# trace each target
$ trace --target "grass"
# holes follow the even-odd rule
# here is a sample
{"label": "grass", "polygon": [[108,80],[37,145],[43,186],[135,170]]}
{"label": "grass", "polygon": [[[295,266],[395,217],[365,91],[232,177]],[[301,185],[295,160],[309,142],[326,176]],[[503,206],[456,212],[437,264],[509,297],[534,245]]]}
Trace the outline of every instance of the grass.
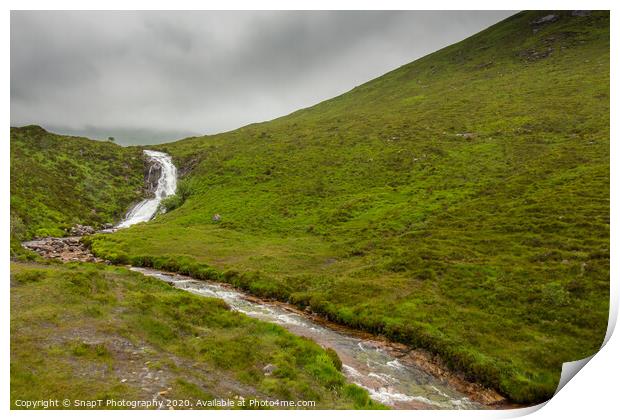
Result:
{"label": "grass", "polygon": [[[151,400],[153,396],[162,395],[171,400],[189,400],[192,405],[174,408],[197,408],[196,401],[213,399],[308,400],[316,401],[316,408],[380,408],[365,391],[346,382],[331,355],[312,341],[295,336],[278,326],[256,320],[230,310],[222,300],[200,297],[174,288],[160,281],[121,268],[90,264],[43,264],[14,262],[11,266],[11,407],[17,409],[16,400],[60,399],[81,400]],[[271,376],[266,376],[261,369],[270,363],[278,367]]]}
{"label": "grass", "polygon": [[89,139],[51,134],[37,125],[11,129],[11,232],[12,244],[37,236],[64,236],[68,228],[77,223],[99,227],[104,223],[118,221],[131,204],[143,196],[144,163],[140,150],[136,148],[124,148],[110,142],[93,141]]}
{"label": "grass", "polygon": [[[607,325],[609,294],[609,123],[609,12],[594,12],[582,18],[563,12],[521,12],[465,40],[406,65],[335,98],[275,120],[224,133],[149,147],[170,153],[183,176],[179,195],[166,201],[167,212],[150,222],[111,234],[87,238],[96,254],[116,262],[150,266],[226,281],[251,292],[309,307],[333,320],[432,351],[453,368],[521,403],[537,403],[552,397],[564,362],[589,356],[600,347]],[[12,130],[11,189],[13,238],[58,233],[75,221],[104,220],[120,215],[138,195],[143,170],[138,150],[52,135],[31,127]],[[155,293],[140,289],[130,295],[142,312],[130,326],[168,355],[180,350],[176,334],[193,330],[173,323],[181,301],[172,299],[149,306]],[[241,329],[238,336],[218,335],[210,352],[190,344],[185,355],[243,375],[235,381],[252,381],[254,370],[226,357],[227,351],[252,361]],[[260,392],[274,393],[302,389],[269,381],[252,384]],[[560,19],[544,25],[533,25],[534,19],[552,13]],[[273,334],[266,325],[253,331],[256,337],[269,341]],[[23,288],[40,286],[25,275]],[[329,355],[321,353],[317,366],[326,366]],[[77,351],[96,358],[97,349],[84,349]],[[97,314],[101,308],[93,304],[83,312]],[[191,383],[179,387],[187,392],[198,392]],[[79,154],[91,147],[102,154]],[[116,392],[117,382],[110,382],[109,392]],[[283,361],[295,352],[281,351]],[[15,380],[28,372],[15,372]],[[218,212],[221,222],[211,219]]]}
{"label": "grass", "polygon": [[[589,356],[598,349],[606,331],[609,294],[609,12],[594,12],[588,17],[575,17],[568,12],[523,12],[468,39],[406,65],[331,100],[278,119],[217,135],[192,138],[153,147],[170,153],[185,174],[182,199],[171,200],[169,211],[150,223],[90,239],[94,252],[117,262],[157,265],[206,277],[215,276],[257,293],[308,306],[333,320],[434,351],[456,369],[520,402],[536,403],[552,397],[564,362]],[[547,13],[558,14],[558,21],[541,26],[531,24],[535,19]],[[223,217],[219,224],[211,220],[216,212]]]}

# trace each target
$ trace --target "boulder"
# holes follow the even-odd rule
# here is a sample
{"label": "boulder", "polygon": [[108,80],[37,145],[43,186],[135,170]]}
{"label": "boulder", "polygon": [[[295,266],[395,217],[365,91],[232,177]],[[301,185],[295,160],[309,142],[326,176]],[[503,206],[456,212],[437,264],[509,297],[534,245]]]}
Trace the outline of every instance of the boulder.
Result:
{"label": "boulder", "polygon": [[550,14],[545,16],[544,16],[535,20],[531,22],[533,26],[534,25],[542,25],[555,22],[559,19],[559,16],[554,14]]}
{"label": "boulder", "polygon": [[77,236],[81,236],[93,234],[95,233],[95,229],[92,226],[84,225],[77,224],[71,228],[69,232],[72,235]]}
{"label": "boulder", "polygon": [[271,364],[267,364],[263,369],[264,375],[267,376],[271,376],[273,373],[277,368],[275,365]]}
{"label": "boulder", "polygon": [[456,136],[458,137],[462,137],[466,139],[472,139],[477,137],[477,134],[475,133],[465,132],[467,133],[457,133]]}

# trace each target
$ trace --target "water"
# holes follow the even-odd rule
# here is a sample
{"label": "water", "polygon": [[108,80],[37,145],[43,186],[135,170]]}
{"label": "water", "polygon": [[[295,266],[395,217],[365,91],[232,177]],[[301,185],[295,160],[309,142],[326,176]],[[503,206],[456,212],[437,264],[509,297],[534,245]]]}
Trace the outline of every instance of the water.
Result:
{"label": "water", "polygon": [[149,172],[156,168],[161,170],[155,191],[154,190],[155,197],[143,200],[131,209],[127,214],[125,218],[116,228],[125,228],[141,222],[145,222],[151,220],[155,215],[162,199],[175,194],[177,183],[177,173],[176,168],[172,162],[171,158],[168,154],[161,152],[149,150],[144,150],[151,164]]}
{"label": "water", "polygon": [[417,365],[402,358],[403,353],[399,353],[382,342],[361,338],[351,334],[321,325],[300,313],[281,305],[261,302],[227,285],[208,281],[199,281],[189,277],[142,268],[131,268],[133,270],[167,282],[177,287],[199,295],[223,299],[232,309],[243,313],[251,317],[278,324],[297,335],[310,338],[324,347],[330,347],[336,351],[343,363],[343,372],[349,381],[367,389],[371,397],[375,400],[395,408],[412,409],[427,408],[452,409],[479,409],[483,407],[452,388],[446,382],[423,371]]}

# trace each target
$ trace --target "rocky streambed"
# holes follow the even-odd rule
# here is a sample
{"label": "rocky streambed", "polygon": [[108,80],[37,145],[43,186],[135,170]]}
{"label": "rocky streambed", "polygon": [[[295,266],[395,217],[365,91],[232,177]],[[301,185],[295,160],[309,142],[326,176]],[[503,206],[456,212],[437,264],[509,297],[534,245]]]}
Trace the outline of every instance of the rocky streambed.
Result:
{"label": "rocky streambed", "polygon": [[57,259],[66,262],[72,262],[79,261],[84,262],[107,263],[110,262],[94,256],[86,245],[81,242],[81,236],[70,236],[68,237],[49,237],[23,242],[22,246],[37,253],[45,258]]}

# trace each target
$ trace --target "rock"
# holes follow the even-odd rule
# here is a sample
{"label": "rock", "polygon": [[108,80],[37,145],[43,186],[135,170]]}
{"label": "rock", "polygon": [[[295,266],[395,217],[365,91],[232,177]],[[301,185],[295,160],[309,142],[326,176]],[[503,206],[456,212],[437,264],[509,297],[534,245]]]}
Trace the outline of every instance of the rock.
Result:
{"label": "rock", "polygon": [[112,229],[114,226],[114,224],[112,223],[104,223],[102,226],[103,229]]}
{"label": "rock", "polygon": [[591,11],[581,10],[576,10],[571,12],[571,16],[578,17],[585,17],[590,15],[591,13]]}
{"label": "rock", "polygon": [[478,136],[477,135],[476,133],[471,133],[468,132],[464,133],[457,133],[456,136],[458,137],[462,137],[466,139],[472,139]]}
{"label": "rock", "polygon": [[147,186],[147,191],[153,194],[157,187],[162,170],[161,164],[156,160],[149,157],[145,163],[145,182]]}
{"label": "rock", "polygon": [[550,14],[545,16],[544,16],[531,22],[532,25],[542,25],[555,22],[559,19],[559,16],[554,14]]}
{"label": "rock", "polygon": [[477,69],[486,69],[492,67],[494,63],[493,61],[489,61],[489,62],[482,63],[477,65],[476,68]]}
{"label": "rock", "polygon": [[271,364],[267,364],[263,369],[264,375],[267,376],[271,376],[273,373],[277,368],[275,365]]}
{"label": "rock", "polygon": [[216,213],[216,214],[213,215],[212,220],[212,221],[217,222],[221,221],[221,215]]}
{"label": "rock", "polygon": [[54,258],[63,261],[74,261],[97,262],[102,262],[100,258],[95,257],[85,245],[81,243],[79,236],[69,237],[58,238],[52,237],[31,241],[24,242],[22,246],[33,251],[46,258]]}
{"label": "rock", "polygon": [[541,59],[549,57],[554,51],[552,47],[548,47],[541,50],[536,50],[532,49],[523,51],[519,53],[520,56],[528,61],[535,61]]}
{"label": "rock", "polygon": [[78,236],[90,235],[95,233],[95,229],[92,226],[84,225],[77,224],[71,228],[69,232],[71,235]]}

